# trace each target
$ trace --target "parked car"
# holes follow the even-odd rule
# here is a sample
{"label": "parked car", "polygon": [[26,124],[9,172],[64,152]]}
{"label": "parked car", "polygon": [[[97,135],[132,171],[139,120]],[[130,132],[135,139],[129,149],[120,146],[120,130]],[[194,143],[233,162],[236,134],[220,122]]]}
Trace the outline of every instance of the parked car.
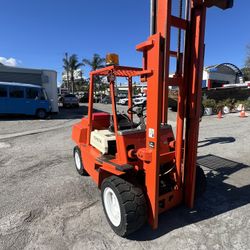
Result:
{"label": "parked car", "polygon": [[143,96],[139,97],[133,99],[133,104],[138,105],[142,104],[146,105],[147,99],[147,97],[146,96]]}
{"label": "parked car", "polygon": [[[118,100],[120,101],[116,102],[121,105],[128,105],[128,98],[122,98]],[[143,96],[137,95],[135,96],[133,96],[133,100],[137,98],[141,97]]]}
{"label": "parked car", "polygon": [[89,98],[89,97],[88,93],[82,93],[84,94],[80,94],[78,97],[80,103],[87,103]]}
{"label": "parked car", "polygon": [[0,114],[15,114],[32,115],[36,115],[38,118],[43,119],[51,112],[51,104],[44,89],[40,86],[31,84],[17,83],[12,83],[0,82]]}
{"label": "parked car", "polygon": [[[133,95],[132,102],[135,104],[141,104],[145,102],[146,104],[147,100],[147,97],[144,95],[135,95],[134,97]],[[128,98],[121,98],[118,102],[118,104],[123,105],[128,105]]]}
{"label": "parked car", "polygon": [[128,98],[121,98],[120,100],[119,98],[118,104],[123,105],[127,105],[128,103]]}
{"label": "parked car", "polygon": [[106,96],[103,98],[102,99],[100,102],[100,103],[107,104],[111,104],[111,100],[110,96]]}
{"label": "parked car", "polygon": [[77,95],[71,94],[67,94],[62,97],[62,101],[63,107],[79,107],[79,101],[77,97],[75,96]]}

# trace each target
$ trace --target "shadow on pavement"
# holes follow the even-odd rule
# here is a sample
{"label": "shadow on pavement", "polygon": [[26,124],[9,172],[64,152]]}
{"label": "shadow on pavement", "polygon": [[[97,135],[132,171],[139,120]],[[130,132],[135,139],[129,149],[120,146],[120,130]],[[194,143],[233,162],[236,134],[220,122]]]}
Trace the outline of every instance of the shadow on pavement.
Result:
{"label": "shadow on pavement", "polygon": [[207,139],[198,142],[198,146],[199,148],[208,146],[212,144],[224,144],[231,143],[236,141],[234,137],[212,137],[208,138],[205,138]]}
{"label": "shadow on pavement", "polygon": [[78,108],[68,108],[60,107],[59,105],[59,112],[56,114],[52,114],[50,117],[50,119],[76,119],[81,118],[85,115],[87,115],[88,111],[88,107],[86,106],[81,106]]}
{"label": "shadow on pavement", "polygon": [[[88,110],[88,106],[87,105],[85,106],[81,106],[78,108],[67,108],[59,107],[59,112],[56,114],[50,114],[46,119],[50,120],[69,119],[79,119],[86,115],[87,115]],[[19,115],[1,115],[0,117],[0,121],[9,121],[28,120],[38,120],[37,118],[33,116]],[[103,112],[103,111],[96,109],[92,110],[95,112]]]}
{"label": "shadow on pavement", "polygon": [[183,206],[175,208],[159,216],[159,226],[157,230],[152,230],[149,224],[129,237],[133,240],[144,241],[153,240],[178,228],[208,219],[243,206],[250,202],[250,185],[239,187],[225,183],[226,179],[230,179],[231,175],[243,169],[249,168],[249,166],[213,155],[209,154],[204,156],[198,157],[198,164],[209,169],[206,173],[207,179],[207,189],[203,196],[196,200],[194,209],[191,210]]}

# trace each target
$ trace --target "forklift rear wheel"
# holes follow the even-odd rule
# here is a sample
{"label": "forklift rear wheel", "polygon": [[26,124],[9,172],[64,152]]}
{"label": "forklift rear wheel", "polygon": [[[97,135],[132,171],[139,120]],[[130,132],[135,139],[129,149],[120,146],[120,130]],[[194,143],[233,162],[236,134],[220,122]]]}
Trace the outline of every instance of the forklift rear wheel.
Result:
{"label": "forklift rear wheel", "polygon": [[146,202],[143,191],[139,188],[128,182],[116,176],[111,176],[104,180],[101,186],[102,202],[107,220],[114,232],[120,236],[124,237],[134,232],[144,225],[147,217],[147,207]]}
{"label": "forklift rear wheel", "polygon": [[78,146],[74,147],[73,153],[76,169],[78,173],[82,176],[88,176],[88,174],[86,170],[85,170],[83,165],[82,163],[81,152]]}

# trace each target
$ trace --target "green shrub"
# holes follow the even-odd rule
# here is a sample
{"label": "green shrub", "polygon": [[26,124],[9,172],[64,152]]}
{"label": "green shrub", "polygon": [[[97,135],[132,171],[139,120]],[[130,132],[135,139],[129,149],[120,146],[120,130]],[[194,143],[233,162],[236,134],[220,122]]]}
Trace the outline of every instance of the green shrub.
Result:
{"label": "green shrub", "polygon": [[246,100],[245,107],[246,109],[250,110],[250,100]]}
{"label": "green shrub", "polygon": [[216,106],[216,101],[213,99],[203,99],[202,104],[203,104],[205,108],[210,108],[214,109]]}
{"label": "green shrub", "polygon": [[236,109],[238,105],[239,106],[241,103],[245,108],[246,110],[250,110],[250,100],[238,100],[235,104]]}
{"label": "green shrub", "polygon": [[235,99],[228,98],[222,101],[224,104],[224,106],[227,106],[230,110],[234,109],[236,101],[235,100]]}
{"label": "green shrub", "polygon": [[222,100],[218,102],[217,102],[216,106],[216,110],[217,114],[219,111],[223,111],[223,109],[225,106],[225,102],[226,101]]}
{"label": "green shrub", "polygon": [[235,109],[240,104],[242,104],[245,108],[246,110],[250,110],[250,99],[248,100],[239,100],[237,101],[234,99],[229,98],[222,100],[216,102],[214,99],[210,99],[204,98],[202,102],[205,108],[212,108],[214,113],[215,112],[218,113],[219,111],[223,111],[223,109],[226,105],[230,110],[230,111]]}

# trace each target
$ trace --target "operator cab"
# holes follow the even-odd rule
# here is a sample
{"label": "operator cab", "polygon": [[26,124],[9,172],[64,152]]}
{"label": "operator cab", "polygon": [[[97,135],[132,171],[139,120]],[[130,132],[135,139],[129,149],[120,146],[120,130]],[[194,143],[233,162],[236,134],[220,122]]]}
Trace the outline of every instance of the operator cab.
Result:
{"label": "operator cab", "polygon": [[[93,113],[93,129],[94,129],[91,133],[90,144],[101,152],[102,154],[115,155],[117,151],[116,144],[116,138],[114,126],[114,121],[113,116],[108,113]],[[143,113],[145,107],[136,107],[135,112],[132,105],[132,108],[128,109],[128,114],[137,114],[139,121],[135,122],[125,113],[119,113],[118,111],[116,115],[118,124],[118,131],[117,131],[119,135],[134,134],[142,132],[146,133],[145,132],[145,123]]]}
{"label": "operator cab", "polygon": [[[133,103],[132,94],[132,76],[139,75],[142,69],[136,68],[130,68],[119,66],[110,66],[91,73],[95,75],[107,76],[110,86],[110,91],[112,107],[112,114],[104,113],[92,113],[93,105],[90,106],[89,115],[92,116],[92,127],[90,135],[90,145],[97,149],[102,155],[109,155],[116,156],[119,150],[117,146],[119,141],[126,145],[128,142],[128,148],[136,148],[139,140],[139,144],[140,146],[145,143],[145,135],[145,120],[146,116],[144,115],[146,108],[146,102],[139,104]],[[126,111],[120,112],[117,110],[117,106],[114,88],[115,80],[116,76],[128,78],[128,107]],[[93,97],[93,88],[90,92],[90,97]],[[124,155],[124,151],[120,153]],[[90,105],[92,101],[90,98]]]}

